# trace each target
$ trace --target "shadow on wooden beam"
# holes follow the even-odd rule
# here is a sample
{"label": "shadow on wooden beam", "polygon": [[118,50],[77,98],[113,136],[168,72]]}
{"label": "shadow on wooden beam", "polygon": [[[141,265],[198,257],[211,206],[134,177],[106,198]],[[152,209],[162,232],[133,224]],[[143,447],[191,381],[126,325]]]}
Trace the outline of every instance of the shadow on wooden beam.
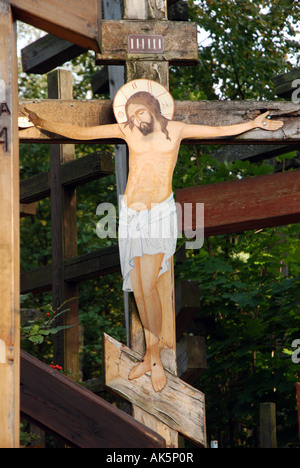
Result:
{"label": "shadow on wooden beam", "polygon": [[23,416],[43,428],[63,439],[70,446],[80,448],[158,448],[165,447],[165,442],[163,438],[145,426],[135,420],[127,414],[57,371],[25,352],[21,350],[21,412]]}

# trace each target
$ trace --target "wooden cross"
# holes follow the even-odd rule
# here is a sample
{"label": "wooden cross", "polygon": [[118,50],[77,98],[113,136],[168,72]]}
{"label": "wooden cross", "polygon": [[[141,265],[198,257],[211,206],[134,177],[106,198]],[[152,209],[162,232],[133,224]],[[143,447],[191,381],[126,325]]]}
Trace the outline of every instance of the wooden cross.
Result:
{"label": "wooden cross", "polygon": [[[2,312],[0,316],[0,381],[1,391],[0,414],[0,447],[17,447],[19,442],[19,238],[19,179],[17,117],[17,71],[15,47],[14,19],[20,19],[82,46],[104,53],[103,59],[108,60],[109,49],[101,49],[101,30],[98,0],[90,0],[89,9],[84,8],[85,4],[69,0],[52,1],[40,0],[38,6],[34,0],[0,0],[0,41],[3,65],[0,70],[0,159],[1,163],[0,206],[5,214],[0,231],[1,261],[0,270],[1,275],[0,295],[2,303]],[[287,145],[299,144],[298,124],[299,114],[298,106],[288,103],[242,103],[193,103],[177,103],[175,119],[198,123],[200,115],[202,122],[215,125],[239,122],[257,115],[264,108],[270,109],[272,114],[279,117],[283,116],[285,123],[284,131],[266,135],[264,131],[256,130],[240,137],[225,139],[217,143],[226,144],[266,143],[279,143]],[[111,103],[105,102],[78,103],[74,101],[47,101],[32,103],[30,107],[43,117],[55,120],[58,115],[63,121],[87,125],[96,125],[100,123],[112,123]],[[128,28],[120,51],[111,50],[114,63],[125,63],[127,80],[143,76],[168,84],[168,62],[180,62],[185,57],[173,56],[167,51],[166,44],[172,50],[167,38],[164,42],[164,52],[155,53],[149,48],[137,63],[135,52],[126,55]],[[186,432],[193,440],[204,442],[204,429],[202,415],[198,415],[200,421],[201,437],[197,440],[189,427],[171,411],[166,417],[166,408],[158,400],[156,406],[155,421],[163,421],[158,423],[169,445],[176,446],[177,430]],[[149,14],[152,20],[157,12],[160,18],[155,26],[156,36],[167,36],[167,32],[158,22],[162,21],[167,25],[164,0],[134,2],[126,1],[126,20],[137,19],[135,7],[143,5],[144,12],[148,11],[146,7],[150,5]],[[111,351],[113,359],[121,362],[122,368],[139,358],[137,340],[142,334],[140,327],[133,335],[134,351],[105,338],[107,345],[112,345]],[[21,141],[34,141],[54,143],[67,143],[66,139],[42,134],[33,127],[19,133]],[[74,274],[74,262],[67,262],[69,278],[80,281],[84,275],[78,271]],[[275,214],[270,221],[278,223],[288,219],[289,213],[280,207],[282,216],[281,221]],[[119,391],[114,382],[120,379],[109,368],[107,374],[113,383],[114,391]],[[173,382],[175,350],[172,349],[170,363],[173,368],[169,379]],[[148,415],[154,411],[148,408],[149,413],[144,412],[139,418],[148,424]],[[293,183],[293,191],[299,199],[299,184],[296,179]],[[193,390],[187,388],[186,401],[191,401]],[[292,214],[291,223],[299,218],[299,210]],[[149,29],[142,32],[135,29],[132,34],[150,34]],[[182,387],[180,381],[175,377],[175,386],[179,391]],[[254,214],[263,220],[266,211]],[[107,23],[107,31],[113,32],[113,27]],[[221,226],[221,220],[214,221],[214,226]],[[200,392],[197,397],[199,402],[204,402]],[[168,286],[172,298],[171,277]],[[170,307],[174,324],[173,302]],[[136,415],[139,402],[134,400]],[[281,199],[283,194],[279,191],[276,198]],[[57,10],[64,12],[58,19]],[[195,57],[194,52],[188,60],[193,61]],[[202,139],[201,143],[213,143]],[[228,224],[227,233],[233,227]],[[124,23],[124,32],[129,23]],[[47,282],[47,278],[42,278],[42,282]],[[91,259],[84,258],[87,264]],[[237,210],[235,221],[239,217]],[[110,268],[117,268],[114,263]],[[146,402],[141,405],[146,409]],[[51,9],[54,4],[59,7]],[[174,336],[174,325],[171,332]],[[277,180],[276,187],[281,184]]]}
{"label": "wooden cross", "polygon": [[[105,361],[105,380],[108,387],[133,403],[133,413],[134,417],[156,431],[165,438],[167,446],[178,447],[178,431],[205,446],[206,440],[204,417],[204,397],[202,393],[190,388],[177,378],[176,353],[174,266],[172,260],[168,271],[159,278],[158,287],[162,309],[163,322],[162,326],[163,348],[161,355],[164,368],[169,370],[167,385],[161,393],[155,394],[149,378],[145,376],[132,382],[127,379],[134,360],[141,360],[144,353],[144,333],[133,300],[131,306],[130,352],[124,353],[125,348],[107,336],[104,337]],[[176,63],[196,63],[198,56],[196,24],[186,22],[174,23],[167,21],[167,1],[150,1],[145,9],[141,8],[141,1],[124,0],[124,20],[116,22],[112,21],[104,21],[102,25],[102,47],[101,54],[97,54],[96,62],[101,63],[125,63],[125,80],[129,81],[146,77],[169,87],[169,62]],[[175,392],[171,389],[178,384],[178,393],[182,396],[180,411],[177,409]],[[139,396],[135,398],[134,389],[139,389]],[[126,356],[134,357],[133,361],[122,358]],[[194,422],[194,428],[190,423],[192,418]]]}

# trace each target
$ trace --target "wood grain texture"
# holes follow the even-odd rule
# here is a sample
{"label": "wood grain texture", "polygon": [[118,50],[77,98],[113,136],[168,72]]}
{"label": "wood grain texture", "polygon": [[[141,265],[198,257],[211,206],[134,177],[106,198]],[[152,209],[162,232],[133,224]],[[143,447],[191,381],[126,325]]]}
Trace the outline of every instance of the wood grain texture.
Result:
{"label": "wood grain texture", "polygon": [[86,0],[78,2],[77,0],[51,0],[51,2],[44,0],[10,0],[14,13],[15,17],[20,20],[52,34],[79,45],[79,46],[96,51],[100,51],[101,37],[101,0]]}
{"label": "wood grain texture", "polygon": [[[61,165],[60,168],[62,185],[66,187],[76,187],[101,178],[114,173],[114,167],[112,155],[109,153],[99,151]],[[29,203],[40,200],[49,196],[50,194],[49,175],[49,171],[40,173],[23,180],[20,183],[20,201],[23,203]]]}
{"label": "wood grain texture", "polygon": [[167,385],[162,391],[157,393],[153,390],[149,373],[147,373],[135,381],[128,380],[128,376],[129,372],[134,365],[142,359],[142,355],[126,347],[109,336],[104,333],[105,365],[105,383],[108,388],[124,398],[130,401],[168,426],[184,435],[200,445],[206,446],[205,419],[205,403],[203,393],[195,389],[169,372],[167,372]]}
{"label": "wood grain texture", "polygon": [[[129,60],[140,60],[144,63],[147,61],[154,61],[158,60],[170,62],[172,64],[196,64],[198,60],[197,33],[197,27],[196,23],[181,21],[162,21],[154,20],[149,21],[123,20],[119,21],[105,20],[102,23],[102,46],[101,53],[96,54],[96,64],[122,64]],[[160,54],[138,54],[128,53],[127,38],[131,34],[140,34],[163,35],[165,43],[165,51]]]}
{"label": "wood grain texture", "polygon": [[[64,261],[64,275],[65,281],[74,282],[80,282],[108,274],[115,273],[120,271],[120,264],[118,246],[113,246],[107,248],[101,249],[69,259]],[[51,288],[51,264],[21,273],[21,290],[24,294],[31,291],[31,292],[35,293],[47,291]]]}
{"label": "wood grain texture", "polygon": [[0,115],[0,130],[1,134],[0,143],[0,205],[1,213],[0,236],[0,294],[1,302],[0,325],[0,448],[18,448],[19,444],[19,366],[20,336],[19,303],[20,299],[19,284],[19,265],[20,259],[19,242],[19,221],[20,217],[19,194],[19,148],[17,122],[17,98],[18,94],[17,83],[17,64],[15,26],[8,1],[0,0],[0,49],[1,53],[0,78],[1,102],[6,102],[6,111]]}
{"label": "wood grain texture", "polygon": [[130,416],[62,374],[22,350],[21,355],[21,409],[22,415],[29,419],[37,425],[47,429],[60,437],[71,446],[81,448],[157,448],[165,446],[163,438],[136,421]]}
{"label": "wood grain texture", "polygon": [[[61,165],[75,162],[75,145],[65,144],[64,145],[50,145],[50,173],[51,213],[52,245],[52,284],[53,306],[56,311],[64,301],[68,301],[68,311],[55,321],[55,326],[64,325],[72,327],[56,335],[54,341],[54,358],[55,362],[71,373],[73,379],[80,379],[79,350],[78,287],[77,283],[65,282],[63,265],[65,259],[77,257],[77,226],[76,203],[76,188],[63,186]],[[47,75],[48,87],[48,96],[53,99],[73,99],[72,71],[57,69]]]}
{"label": "wood grain texture", "polygon": [[23,71],[27,73],[43,74],[52,70],[86,51],[86,49],[70,42],[53,35],[48,34],[25,47],[21,50],[21,54]]}
{"label": "wood grain texture", "polygon": [[183,216],[183,220],[179,218],[180,229],[196,230],[195,203],[204,203],[204,235],[208,236],[276,226],[300,222],[300,170],[282,173],[251,177],[233,181],[229,181],[177,190],[176,195],[176,200],[181,206],[184,214],[184,203],[193,203],[192,216]]}
{"label": "wood grain texture", "polygon": [[[300,136],[300,129],[299,125],[300,107],[292,102],[275,101],[176,101],[174,120],[181,121],[186,123],[218,126],[236,124],[250,121],[265,111],[270,110],[270,117],[284,122],[284,126],[276,132],[270,132],[260,129],[256,129],[235,137],[225,137],[217,139],[202,140],[183,140],[183,144],[191,143],[212,144],[271,144],[280,143],[286,145],[299,144]],[[24,105],[44,119],[56,122],[66,122],[83,126],[91,126],[115,123],[111,101],[101,100],[81,101],[41,100],[20,100],[20,112]],[[44,132],[33,127],[26,129],[20,130],[19,135],[21,143],[30,140],[34,142],[46,142],[50,143],[67,142],[66,138]],[[98,143],[105,140],[89,141]]]}
{"label": "wood grain texture", "polygon": [[[160,354],[163,365],[176,376],[176,351],[175,328],[174,289],[174,269],[173,260],[169,259],[169,270],[158,279],[158,291],[160,299],[162,311],[162,324],[161,337],[163,337],[164,347]],[[125,63],[125,78],[127,82],[137,79],[144,78],[151,79],[169,87],[169,62],[161,55],[154,56],[151,54],[147,56],[138,56],[138,54],[132,54],[132,56],[127,55],[127,59]],[[165,0],[147,0],[147,4],[144,2],[145,9],[140,9],[141,3],[134,0],[125,0],[124,5],[124,12],[128,19],[132,13],[132,17],[144,20],[139,23],[143,25],[143,33],[149,34],[153,34],[152,24],[164,23],[153,20],[163,16],[167,19],[167,6]],[[178,447],[178,432],[161,421],[142,407],[138,405],[133,404],[132,409],[134,417],[163,436],[168,447]],[[139,319],[136,308],[132,307],[131,314],[131,326],[129,343],[132,349],[139,352],[144,352],[145,345],[143,328]],[[152,21],[148,25],[145,20],[149,19],[151,15]],[[164,27],[170,23],[165,20]],[[127,35],[123,38],[127,43]]]}

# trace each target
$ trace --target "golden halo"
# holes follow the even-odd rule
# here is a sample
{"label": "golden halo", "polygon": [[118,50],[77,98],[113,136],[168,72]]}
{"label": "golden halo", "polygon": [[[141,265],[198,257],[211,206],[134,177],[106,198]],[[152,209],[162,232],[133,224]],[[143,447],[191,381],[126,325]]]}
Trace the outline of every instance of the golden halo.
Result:
{"label": "golden halo", "polygon": [[158,100],[160,104],[161,114],[166,118],[170,120],[174,117],[175,105],[173,98],[166,87],[152,80],[142,79],[138,79],[129,82],[122,86],[116,93],[113,103],[113,109],[116,120],[119,124],[127,122],[127,118],[125,108],[126,103],[131,96],[141,91],[148,92]]}

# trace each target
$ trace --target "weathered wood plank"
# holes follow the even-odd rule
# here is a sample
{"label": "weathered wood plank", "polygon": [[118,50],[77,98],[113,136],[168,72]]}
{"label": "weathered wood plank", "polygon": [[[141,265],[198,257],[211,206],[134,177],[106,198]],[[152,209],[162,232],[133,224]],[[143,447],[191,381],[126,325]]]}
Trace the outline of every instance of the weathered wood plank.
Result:
{"label": "weathered wood plank", "polygon": [[276,423],[276,404],[270,402],[260,403],[260,448],[277,448]]}
{"label": "weathered wood plank", "polygon": [[83,53],[86,49],[70,42],[53,35],[48,34],[25,47],[21,50],[22,66],[24,72],[28,73],[43,74],[48,72]]}
{"label": "weathered wood plank", "polygon": [[48,171],[43,173],[40,173],[20,181],[20,199],[21,203],[30,203],[47,198],[50,194],[49,175]]}
{"label": "weathered wood plank", "polygon": [[64,268],[65,270],[65,281],[74,281],[79,282],[112,273],[118,272],[120,267],[119,260],[119,254],[118,247],[114,246],[102,249],[70,259],[66,260]]}
{"label": "weathered wood plank", "polygon": [[[86,48],[81,47],[69,41],[64,40],[51,34],[48,34],[28,45],[21,50],[21,54],[23,71],[27,73],[43,74],[52,70],[86,51]],[[187,9],[187,5],[183,4],[176,8],[173,1],[173,7],[170,6],[169,11],[170,19],[173,21],[188,21]],[[141,9],[141,5],[138,6],[139,14]]]}
{"label": "weathered wood plank", "polygon": [[76,0],[53,0],[50,2],[46,0],[10,0],[10,3],[13,9],[15,17],[20,20],[69,41],[79,45],[79,46],[99,52],[101,47],[101,0],[87,0],[79,2]]}
{"label": "weathered wood plank", "polygon": [[[113,246],[82,255],[64,261],[64,277],[66,281],[75,282],[79,282],[98,277],[104,275],[120,271],[119,252],[117,246]],[[51,289],[52,282],[51,277],[51,264],[24,272],[21,275],[21,291],[24,294],[30,291],[34,293],[43,292]]]}
{"label": "weathered wood plank", "polygon": [[[62,185],[66,187],[76,187],[81,185],[101,178],[114,173],[114,166],[112,156],[110,153],[102,152],[103,151],[93,153],[73,161],[71,161],[61,165],[61,177]],[[23,203],[29,203],[40,200],[49,196],[50,195],[49,172],[43,172],[30,177],[21,181],[20,184],[20,201]]]}
{"label": "weathered wood plank", "polygon": [[105,383],[108,388],[122,397],[130,401],[168,426],[181,433],[200,445],[206,446],[205,417],[205,405],[203,393],[195,389],[172,374],[167,372],[167,386],[160,392],[156,393],[152,388],[150,374],[147,373],[135,381],[128,380],[128,375],[132,367],[142,359],[142,355],[119,343],[108,335],[104,334],[105,362]]}
{"label": "weathered wood plank", "polygon": [[277,76],[273,78],[274,86],[274,90],[277,95],[286,99],[291,99],[293,94],[299,101],[300,75],[300,68],[291,71],[287,73]]}
{"label": "weathered wood plank", "polygon": [[[277,101],[176,101],[174,120],[182,121],[186,123],[218,126],[236,124],[252,120],[261,113],[269,110],[271,118],[284,121],[284,126],[276,132],[272,132],[256,129],[238,136],[205,140],[184,140],[183,143],[220,144],[277,144],[290,145],[299,144],[300,137],[299,126],[300,107],[292,102]],[[36,101],[23,99],[20,103],[20,110],[25,106],[37,113],[41,117],[51,121],[66,122],[83,126],[91,126],[115,123],[111,102],[106,100],[76,101],[44,100]],[[39,131],[35,126],[19,131],[20,142],[44,142],[51,143],[66,142],[67,138]],[[98,143],[105,140],[94,140],[89,143]]]}
{"label": "weathered wood plank", "polygon": [[36,214],[36,204],[34,203],[25,204],[27,203],[21,203],[20,206],[20,217],[22,217],[31,216]]}
{"label": "weathered wood plank", "polygon": [[[68,311],[64,314],[59,316],[55,322],[55,326],[64,325],[72,325],[72,327],[56,335],[54,341],[54,361],[72,374],[72,379],[76,380],[80,379],[79,350],[78,287],[77,283],[66,283],[64,279],[63,266],[64,260],[77,256],[77,226],[76,203],[76,187],[63,187],[61,165],[70,162],[74,162],[75,156],[75,145],[64,144],[66,145],[50,145],[50,176],[51,210],[52,248],[52,296],[53,306],[57,311],[63,302],[68,301]],[[57,69],[47,75],[48,87],[48,97],[54,99],[73,99],[72,71]]]}
{"label": "weathered wood plank", "polygon": [[19,197],[19,151],[17,121],[18,106],[17,99],[18,94],[17,81],[17,64],[15,26],[10,6],[6,0],[0,0],[0,47],[1,55],[0,78],[0,102],[6,104],[5,111],[0,114],[0,208],[2,216],[0,228],[0,294],[1,302],[0,325],[0,448],[17,448],[19,444],[19,374],[20,332],[19,309],[19,264],[20,260],[19,241],[19,220],[20,216]]}
{"label": "weathered wood plank", "polygon": [[102,23],[102,46],[101,53],[96,54],[96,64],[122,64],[128,60],[135,60],[139,58],[138,54],[128,54],[127,36],[131,34],[143,34],[160,35],[164,37],[165,45],[165,52],[158,54],[144,54],[140,57],[143,61],[164,60],[176,65],[183,64],[198,64],[197,30],[197,26],[195,23],[183,21],[179,22],[153,20],[149,21],[124,20],[120,21],[104,20]]}
{"label": "weathered wood plank", "polygon": [[204,235],[206,236],[237,232],[247,230],[271,227],[300,222],[300,171],[296,170],[284,173],[272,174],[206,185],[177,190],[176,195],[176,200],[181,206],[184,214],[184,203],[192,203],[194,207],[192,217],[186,215],[180,224],[180,231],[183,225],[185,230],[196,230],[196,218],[195,203],[204,203]]}
{"label": "weathered wood plank", "polygon": [[30,419],[37,425],[49,430],[64,440],[68,445],[80,448],[156,448],[165,447],[164,439],[157,434],[136,421],[133,418],[85,388],[23,351],[21,351],[21,411],[23,416]]}
{"label": "weathered wood plank", "polygon": [[204,336],[185,336],[177,343],[177,362],[178,376],[183,380],[191,385],[204,372],[207,367],[206,355],[205,340]]}
{"label": "weathered wood plank", "polygon": [[166,0],[140,0],[137,2],[134,0],[126,0],[124,6],[124,13],[123,18],[126,19],[167,19]]}
{"label": "weathered wood plank", "polygon": [[199,283],[196,281],[182,280],[176,283],[175,300],[176,326],[176,341],[179,341],[185,331],[186,331],[187,327],[197,312],[200,308],[199,289]]}
{"label": "weathered wood plank", "polygon": [[210,154],[212,157],[217,159],[221,162],[233,162],[238,160],[256,162],[272,158],[295,150],[299,150],[300,146],[296,145],[292,148],[287,145],[236,145],[232,146],[224,146],[215,151],[212,151]]}

